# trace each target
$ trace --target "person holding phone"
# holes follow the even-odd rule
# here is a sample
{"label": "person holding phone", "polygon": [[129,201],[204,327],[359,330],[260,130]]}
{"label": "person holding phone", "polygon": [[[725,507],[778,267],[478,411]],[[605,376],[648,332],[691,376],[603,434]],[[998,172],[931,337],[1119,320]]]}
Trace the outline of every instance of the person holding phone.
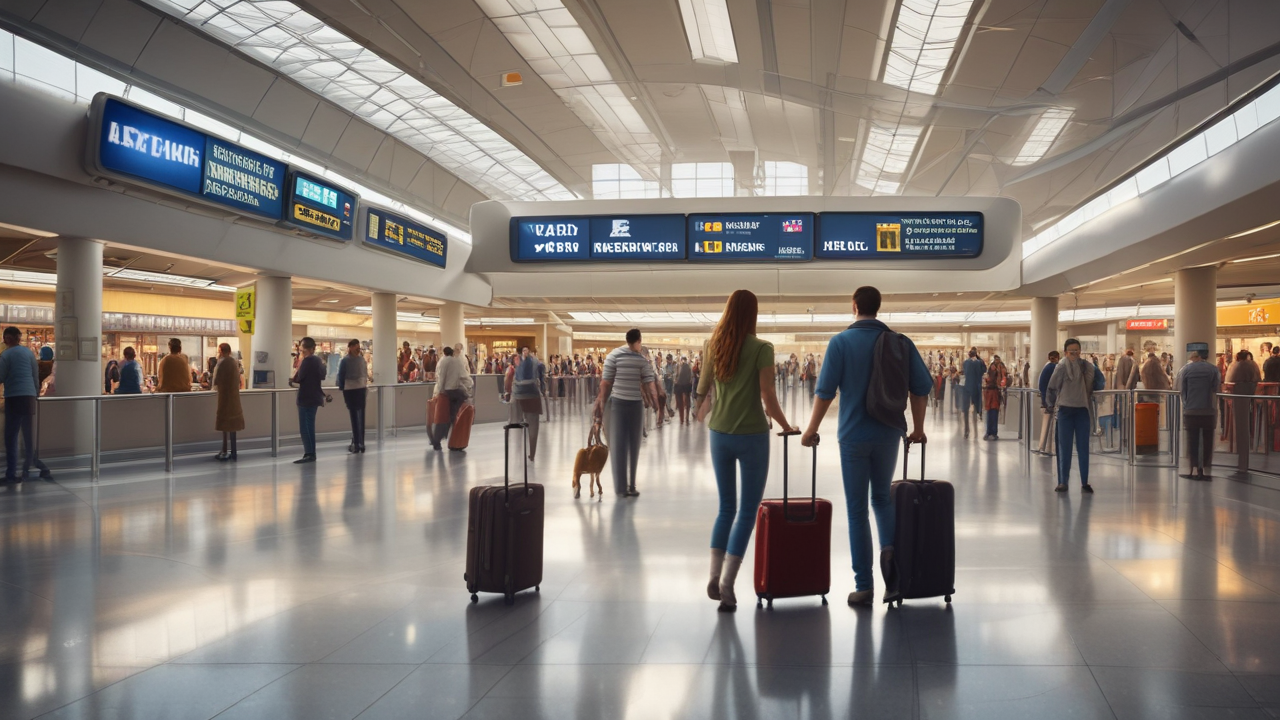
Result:
{"label": "person holding phone", "polygon": [[290,385],[298,389],[296,401],[299,415],[299,426],[304,452],[303,457],[294,461],[294,465],[316,462],[316,432],[315,427],[316,415],[319,408],[332,400],[332,396],[326,394],[322,388],[322,382],[326,375],[325,366],[315,354],[316,342],[309,336],[302,339],[300,345],[301,358],[294,376],[290,380]]}

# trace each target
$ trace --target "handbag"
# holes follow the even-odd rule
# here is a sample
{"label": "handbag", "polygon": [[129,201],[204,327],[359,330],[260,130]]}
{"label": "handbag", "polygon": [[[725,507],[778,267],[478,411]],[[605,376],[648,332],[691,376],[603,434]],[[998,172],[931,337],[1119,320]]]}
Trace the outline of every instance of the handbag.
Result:
{"label": "handbag", "polygon": [[[600,487],[599,475],[603,470],[608,460],[608,446],[603,443],[600,436],[601,426],[599,422],[594,422],[588,434],[586,447],[579,450],[575,458],[573,474],[573,483],[574,497],[578,498],[580,491],[580,478],[584,475],[589,475],[589,489],[594,497],[596,487]],[[603,496],[602,486],[599,493]]]}

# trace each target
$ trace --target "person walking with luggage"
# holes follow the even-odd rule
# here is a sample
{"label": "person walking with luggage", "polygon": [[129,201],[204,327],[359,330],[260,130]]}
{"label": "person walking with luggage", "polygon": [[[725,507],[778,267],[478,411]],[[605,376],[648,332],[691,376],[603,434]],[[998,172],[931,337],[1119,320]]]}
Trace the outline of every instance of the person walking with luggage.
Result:
{"label": "person walking with luggage", "polygon": [[342,394],[344,403],[348,410],[352,433],[352,441],[349,445],[349,453],[365,453],[365,415],[367,399],[368,367],[359,340],[353,339],[348,342],[347,353],[340,362],[336,379],[337,387]]}
{"label": "person walking with luggage", "polygon": [[[707,589],[708,597],[720,601],[719,611],[730,612],[736,609],[735,580],[752,533],[767,479],[769,463],[769,418],[775,420],[784,432],[792,432],[776,396],[773,344],[757,338],[758,300],[749,290],[737,290],[730,297],[707,346],[708,369],[701,378],[699,396],[704,404],[713,384],[717,400],[709,417],[711,459],[719,493],[719,510],[711,535],[711,576]],[[738,472],[741,468],[741,491],[739,496]]]}
{"label": "person walking with luggage", "polygon": [[315,354],[316,342],[310,337],[303,337],[300,344],[301,359],[293,377],[289,381],[290,385],[298,388],[296,403],[299,415],[299,426],[304,452],[304,456],[293,463],[303,464],[316,462],[316,431],[315,427],[316,415],[320,407],[332,400],[332,396],[326,394],[322,388],[322,382],[326,374],[325,366]]}
{"label": "person walking with luggage", "polygon": [[1221,389],[1222,373],[1207,361],[1207,345],[1201,343],[1200,350],[1189,353],[1189,362],[1179,370],[1174,381],[1174,387],[1181,396],[1184,424],[1187,431],[1188,457],[1190,468],[1188,477],[1193,480],[1208,481],[1212,479],[1205,471],[1212,466],[1214,434],[1217,422],[1217,396]]}
{"label": "person walking with luggage", "polygon": [[545,381],[543,365],[539,362],[535,354],[527,347],[520,349],[520,359],[514,372],[512,390],[512,401],[510,405],[510,423],[527,423],[526,433],[529,445],[528,461],[535,460],[537,448],[542,410],[542,388]]}
{"label": "person walking with luggage", "polygon": [[230,345],[222,342],[219,346],[219,353],[216,359],[210,382],[212,389],[216,391],[216,407],[215,430],[222,432],[222,450],[215,458],[220,461],[237,461],[236,433],[245,429],[245,421],[240,398],[240,373],[238,361],[233,357]]}
{"label": "person walking with luggage", "polygon": [[878,360],[875,351],[880,335],[891,330],[876,318],[881,305],[881,293],[872,286],[858,287],[853,296],[853,311],[857,322],[830,340],[815,392],[816,399],[809,423],[800,440],[806,448],[818,444],[818,428],[838,393],[840,397],[838,440],[846,499],[855,589],[847,598],[850,605],[869,605],[873,602],[872,547],[868,502],[876,518],[882,568],[893,568],[895,520],[890,491],[900,445],[905,435],[908,442],[925,443],[924,423],[931,384],[929,373],[912,340],[899,334],[906,357],[906,388],[876,388],[879,393],[901,393],[908,396],[912,422],[909,434],[903,427],[887,424],[868,412],[868,397],[872,373]]}
{"label": "person walking with luggage", "polygon": [[1105,388],[1104,374],[1092,363],[1082,359],[1080,341],[1070,337],[1064,345],[1065,358],[1058,363],[1048,384],[1049,405],[1056,408],[1058,481],[1055,492],[1068,492],[1073,440],[1079,457],[1082,493],[1094,493],[1089,481],[1089,453],[1092,393]]}
{"label": "person walking with luggage", "polygon": [[[32,464],[38,469],[40,478],[52,481],[52,475],[48,467],[38,458],[35,444],[34,427],[40,386],[38,362],[34,353],[28,348],[21,344],[22,333],[19,328],[11,326],[5,328],[2,334],[4,350],[0,352],[0,383],[3,387],[5,428],[4,441],[6,456],[6,471],[2,483],[19,482],[28,475]],[[23,472],[21,477],[17,475],[18,445],[19,435],[23,443]]]}
{"label": "person walking with luggage", "polygon": [[690,397],[693,390],[693,376],[692,369],[687,356],[682,355],[679,360],[674,379],[674,391],[681,425],[687,425],[691,423],[690,412]]}
{"label": "person walking with luggage", "polygon": [[605,360],[600,391],[593,407],[593,417],[598,421],[603,420],[606,401],[610,404],[610,416],[607,423],[614,488],[618,496],[639,497],[636,487],[636,475],[645,416],[646,403],[652,406],[657,405],[656,377],[652,366],[642,353],[641,334],[640,329],[632,328],[625,335],[626,344],[611,351]]}
{"label": "person walking with luggage", "polygon": [[160,361],[158,369],[159,383],[156,392],[168,393],[185,392],[190,392],[192,387],[192,373],[188,357],[182,353],[181,340],[172,337],[168,342],[169,353]]}
{"label": "person walking with luggage", "polygon": [[434,396],[446,395],[449,403],[449,422],[433,426],[430,440],[435,451],[442,451],[441,442],[447,437],[462,407],[466,402],[473,383],[465,359],[459,356],[454,348],[445,345],[442,349],[443,356],[437,366],[437,381]]}
{"label": "person walking with luggage", "polygon": [[976,348],[971,348],[968,353],[968,358],[963,362],[961,370],[965,395],[963,407],[964,421],[964,438],[968,439],[970,435],[970,417],[975,415],[980,417],[982,404],[982,387],[987,368],[985,363],[979,358]]}

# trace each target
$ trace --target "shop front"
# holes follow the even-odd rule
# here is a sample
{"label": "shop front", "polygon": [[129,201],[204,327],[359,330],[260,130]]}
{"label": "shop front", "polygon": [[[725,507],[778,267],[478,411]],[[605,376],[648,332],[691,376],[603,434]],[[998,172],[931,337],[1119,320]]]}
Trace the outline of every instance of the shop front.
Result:
{"label": "shop front", "polygon": [[1221,307],[1217,311],[1218,336],[1217,343],[1217,352],[1232,357],[1242,349],[1253,353],[1255,360],[1261,363],[1264,359],[1264,343],[1268,349],[1280,343],[1280,301],[1267,302]]}

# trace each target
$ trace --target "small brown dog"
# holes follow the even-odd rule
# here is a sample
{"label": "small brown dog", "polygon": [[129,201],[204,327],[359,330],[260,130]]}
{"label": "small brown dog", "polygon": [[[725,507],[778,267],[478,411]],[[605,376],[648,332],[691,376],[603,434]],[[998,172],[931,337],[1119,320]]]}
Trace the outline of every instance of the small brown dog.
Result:
{"label": "small brown dog", "polygon": [[580,479],[584,474],[589,475],[589,490],[593,498],[599,489],[599,499],[603,500],[603,491],[600,479],[600,475],[608,459],[608,447],[601,442],[600,435],[600,426],[597,422],[592,428],[588,435],[586,447],[579,450],[575,458],[574,469],[574,476],[572,485],[575,499],[580,498]]}

